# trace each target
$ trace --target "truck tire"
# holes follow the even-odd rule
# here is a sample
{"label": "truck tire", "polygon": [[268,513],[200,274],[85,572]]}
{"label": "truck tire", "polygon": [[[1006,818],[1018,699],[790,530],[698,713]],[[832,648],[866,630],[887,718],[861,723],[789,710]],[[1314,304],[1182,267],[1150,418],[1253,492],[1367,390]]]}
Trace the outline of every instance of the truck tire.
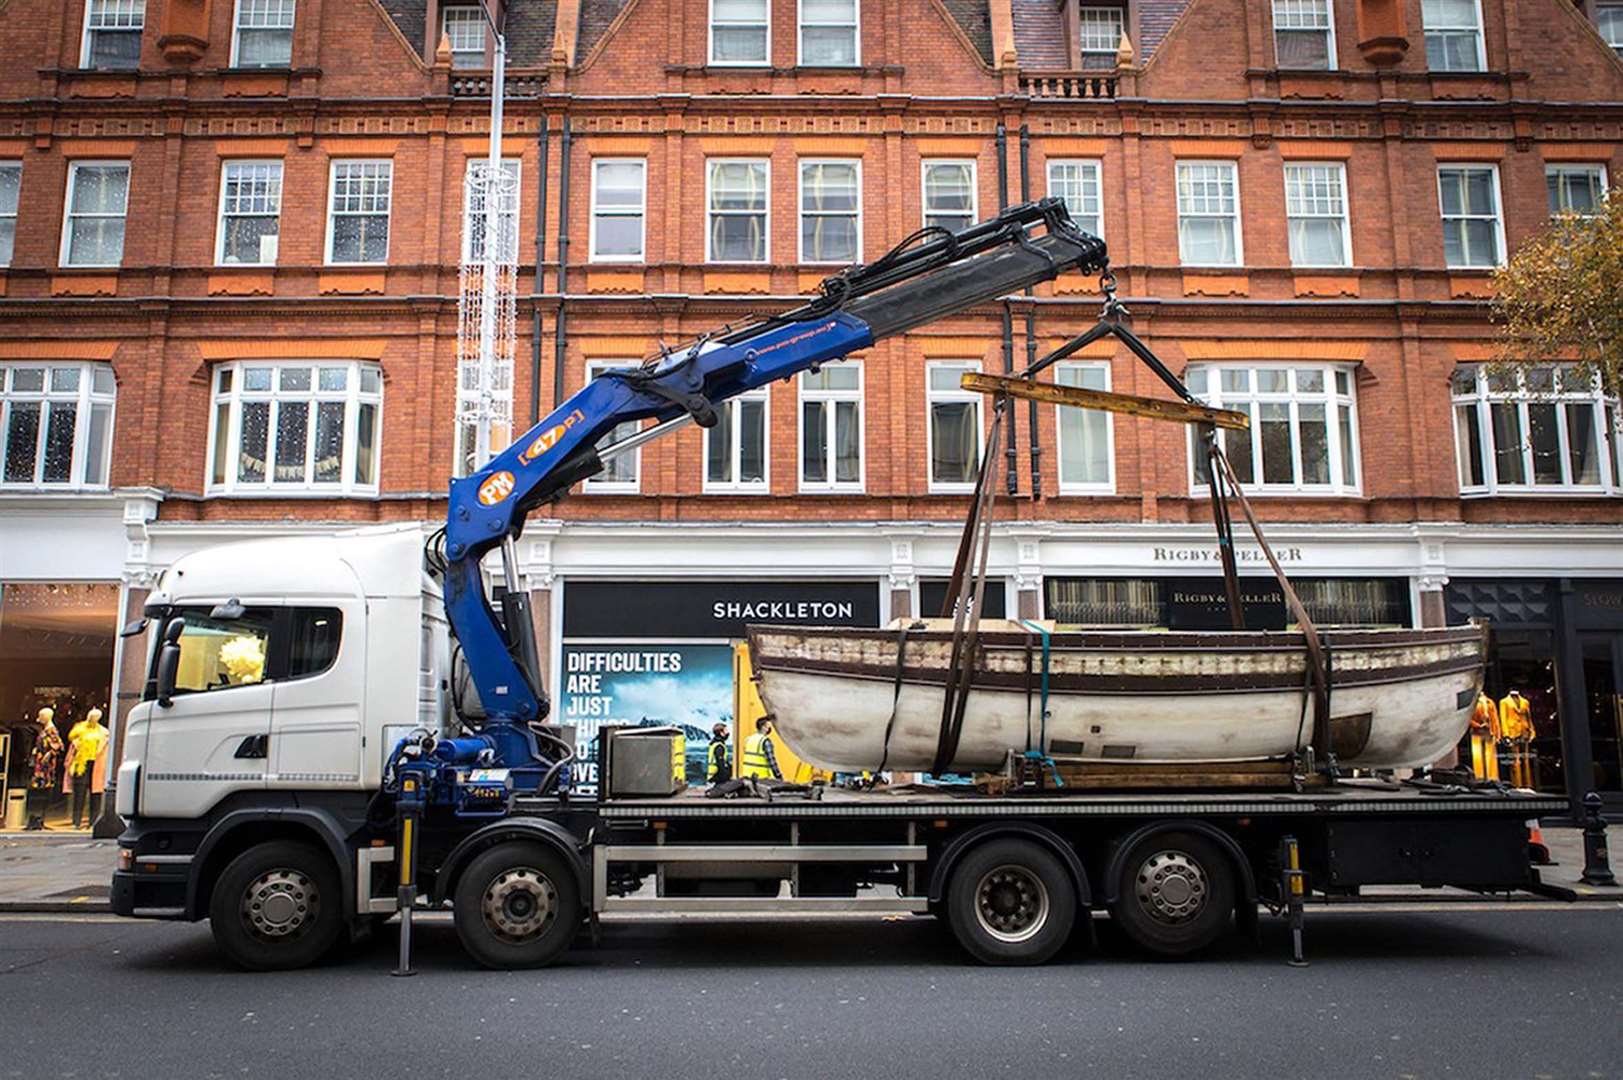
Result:
{"label": "truck tire", "polygon": [[988,841],[970,850],[954,868],[945,899],[947,919],[958,942],[975,960],[988,965],[1036,965],[1049,960],[1070,938],[1076,915],[1076,890],[1064,865],[1046,848],[1027,840],[1008,838]]}
{"label": "truck tire", "polygon": [[550,964],[568,948],[582,921],[582,907],[574,872],[558,854],[541,844],[518,841],[499,844],[475,857],[457,882],[453,898],[455,924],[464,948],[479,964],[496,969],[536,968]]}
{"label": "truck tire", "polygon": [[285,970],[308,966],[335,946],[344,928],[340,878],[329,855],[316,847],[292,841],[272,841],[252,846],[230,862],[215,883],[209,906],[211,930],[219,947],[231,960],[245,969],[258,971]]}
{"label": "truck tire", "polygon": [[1116,886],[1116,899],[1110,906],[1111,916],[1134,943],[1157,955],[1169,957],[1185,956],[1205,949],[1230,929],[1235,907],[1234,869],[1227,855],[1212,840],[1193,832],[1171,830],[1152,834],[1136,842],[1126,854]]}

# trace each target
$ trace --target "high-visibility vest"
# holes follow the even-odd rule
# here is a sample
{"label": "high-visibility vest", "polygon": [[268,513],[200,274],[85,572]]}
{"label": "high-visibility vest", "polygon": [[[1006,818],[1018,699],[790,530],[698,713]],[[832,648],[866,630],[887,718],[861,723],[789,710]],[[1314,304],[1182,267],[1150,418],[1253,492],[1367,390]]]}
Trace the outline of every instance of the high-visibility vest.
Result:
{"label": "high-visibility vest", "polygon": [[713,740],[709,747],[707,780],[713,783],[731,779],[731,769],[728,761],[727,744],[724,740]]}
{"label": "high-visibility vest", "polygon": [[772,771],[766,755],[765,745],[768,737],[764,734],[758,732],[747,737],[742,749],[740,776],[744,778],[757,777],[772,778]]}

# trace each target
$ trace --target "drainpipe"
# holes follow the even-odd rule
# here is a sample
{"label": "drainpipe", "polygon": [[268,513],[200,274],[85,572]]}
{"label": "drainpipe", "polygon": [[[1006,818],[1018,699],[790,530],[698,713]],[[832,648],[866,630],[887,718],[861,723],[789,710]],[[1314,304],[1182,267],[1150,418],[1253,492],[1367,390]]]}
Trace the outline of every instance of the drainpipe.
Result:
{"label": "drainpipe", "polygon": [[[1041,447],[1038,438],[1038,402],[1030,399],[1028,439],[1030,450],[1031,486],[1033,502],[1042,499],[1042,488],[1040,470]],[[1030,200],[1029,156],[1030,138],[1028,125],[1022,123],[1019,130],[1020,168],[1020,185],[1022,202]],[[1034,365],[1037,359],[1037,342],[1035,336],[1035,304],[1029,305],[1025,316],[1025,335],[1027,368]],[[1026,296],[1034,296],[1034,290],[1028,286],[1025,290]]]}
{"label": "drainpipe", "polygon": [[559,261],[557,276],[558,305],[555,323],[555,362],[553,404],[554,408],[561,404],[564,395],[567,340],[567,318],[566,303],[567,287],[570,159],[572,132],[570,117],[566,114],[562,121],[560,155],[559,203],[560,208],[557,238]]}
{"label": "drainpipe", "polygon": [[543,110],[538,141],[539,173],[536,238],[536,264],[532,306],[532,346],[530,392],[530,427],[539,422],[542,337],[541,295],[545,292],[544,270],[545,256],[545,234],[547,222],[548,172],[550,143],[549,117]]}
{"label": "drainpipe", "polygon": [[[1015,412],[1011,403],[1007,419],[1008,427],[1006,438],[1006,487],[1009,495],[1016,495],[1018,488],[1018,456],[1016,422]],[[1000,211],[1008,207],[1007,131],[1005,124],[1000,120],[996,128],[995,141],[998,169],[998,195]],[[1002,316],[1003,355],[1005,375],[1013,373],[1012,313],[1009,301],[1004,298]]]}

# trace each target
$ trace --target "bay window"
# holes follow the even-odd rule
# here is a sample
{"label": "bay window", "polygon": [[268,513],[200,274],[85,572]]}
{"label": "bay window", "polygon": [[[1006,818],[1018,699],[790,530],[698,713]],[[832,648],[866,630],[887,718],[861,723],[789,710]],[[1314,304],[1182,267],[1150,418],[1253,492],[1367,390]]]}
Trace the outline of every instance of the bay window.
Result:
{"label": "bay window", "polygon": [[[1221,430],[1219,438],[1236,476],[1248,493],[1276,494],[1356,495],[1360,492],[1356,406],[1352,367],[1339,365],[1263,366],[1202,365],[1191,365],[1184,379],[1192,394],[1211,406],[1247,413],[1252,423],[1249,431]],[[1199,495],[1208,489],[1209,466],[1199,434],[1191,426],[1191,491]]]}
{"label": "bay window", "polygon": [[1189,266],[1240,266],[1243,262],[1236,163],[1229,161],[1201,162],[1179,161],[1176,167],[1176,186],[1181,264]]}
{"label": "bay window", "polygon": [[286,67],[291,65],[296,0],[237,0],[232,49],[232,64],[236,67]]}
{"label": "bay window", "polygon": [[717,404],[718,422],[706,431],[706,468],[703,489],[706,493],[765,493],[769,490],[768,467],[768,422],[769,392],[765,387]]}
{"label": "bay window", "polygon": [[1047,163],[1048,195],[1062,199],[1073,220],[1082,230],[1102,238],[1101,165],[1099,161],[1079,160],[1052,160]]}
{"label": "bay window", "polygon": [[116,389],[112,366],[104,363],[0,363],[0,487],[105,487],[107,482]]}
{"label": "bay window", "polygon": [[1598,382],[1573,365],[1555,365],[1494,373],[1479,365],[1458,368],[1451,379],[1460,492],[1465,495],[1560,493],[1623,494],[1623,455],[1619,454],[1618,400],[1602,395]]}
{"label": "bay window", "polygon": [[[1113,491],[1112,421],[1109,412],[1056,405],[1058,445],[1058,479],[1061,494],[1099,494]],[[1063,362],[1055,366],[1055,384],[1107,392],[1110,388],[1110,368],[1108,362]]]}
{"label": "bay window", "polygon": [[847,264],[861,261],[861,177],[860,162],[855,160],[800,160],[800,262]]}
{"label": "bay window", "polygon": [[377,490],[381,425],[382,376],[379,364],[353,361],[241,361],[218,365],[213,374],[213,399],[209,439],[207,489],[210,494],[286,493],[375,494]]}
{"label": "bay window", "polygon": [[[603,471],[583,482],[582,490],[587,493],[637,493],[640,489],[640,447],[605,460]],[[636,434],[643,426],[641,421],[628,421],[617,425],[597,442],[600,448],[622,441]],[[634,359],[618,360],[594,360],[588,362],[586,374],[588,381],[596,379],[602,371],[610,369],[637,368],[641,361]]]}
{"label": "bay window", "polygon": [[804,492],[861,491],[863,486],[862,364],[850,360],[802,373],[800,377],[800,419],[801,431],[800,490]]}
{"label": "bay window", "polygon": [[706,259],[711,262],[763,263],[769,261],[769,163],[765,160],[710,159],[707,164],[707,228]]}
{"label": "bay window", "polygon": [[980,463],[983,435],[981,415],[982,394],[960,388],[962,374],[981,370],[976,361],[941,361],[926,364],[927,409],[927,449],[929,457],[928,488],[933,493],[966,493],[972,491]]}

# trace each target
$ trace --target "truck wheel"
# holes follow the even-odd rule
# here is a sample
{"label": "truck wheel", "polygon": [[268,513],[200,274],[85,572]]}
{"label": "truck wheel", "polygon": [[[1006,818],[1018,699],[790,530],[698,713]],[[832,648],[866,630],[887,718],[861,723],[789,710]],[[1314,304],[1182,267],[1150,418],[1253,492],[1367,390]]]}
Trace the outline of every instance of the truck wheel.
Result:
{"label": "truck wheel", "polygon": [[985,842],[965,855],[953,872],[946,896],[946,915],[959,944],[977,960],[989,965],[1033,965],[1045,962],[1065,944],[1072,931],[1076,914],[1075,890],[1065,866],[1044,847],[1026,840],[1003,839]]}
{"label": "truck wheel", "polygon": [[302,967],[314,962],[336,944],[344,926],[339,875],[327,853],[309,845],[290,841],[273,841],[253,846],[231,861],[215,883],[209,907],[211,930],[218,945],[234,963],[252,971],[284,970]]}
{"label": "truck wheel", "polygon": [[567,949],[581,924],[581,904],[574,873],[559,855],[541,844],[508,841],[479,854],[461,876],[454,893],[454,921],[463,946],[474,959],[487,967],[501,969],[533,968],[548,965]]}
{"label": "truck wheel", "polygon": [[1190,832],[1168,831],[1149,835],[1135,844],[1123,862],[1111,915],[1131,940],[1152,953],[1170,957],[1187,955],[1208,947],[1230,928],[1236,902],[1231,861],[1212,840]]}

